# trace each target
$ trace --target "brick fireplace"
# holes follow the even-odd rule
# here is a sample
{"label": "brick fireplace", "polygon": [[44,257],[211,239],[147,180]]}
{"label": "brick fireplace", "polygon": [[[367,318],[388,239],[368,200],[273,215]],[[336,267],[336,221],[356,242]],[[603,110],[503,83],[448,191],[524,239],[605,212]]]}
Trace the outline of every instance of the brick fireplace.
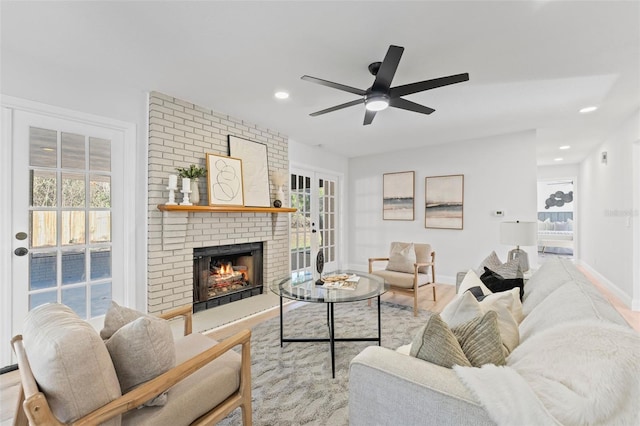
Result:
{"label": "brick fireplace", "polygon": [[[159,211],[156,205],[166,203],[168,196],[166,188],[169,174],[176,173],[175,168],[194,164],[206,168],[205,153],[228,154],[227,134],[265,144],[267,148],[269,175],[278,172],[288,173],[288,137],[271,130],[153,91],[149,99],[148,192],[148,309],[151,314],[194,302],[194,250],[206,247],[252,243],[262,243],[262,280],[265,288],[270,282],[287,274],[290,268],[288,231],[289,219],[287,214],[243,212],[229,213]],[[205,178],[200,180],[201,205],[207,205],[207,183]],[[271,186],[271,198],[275,195],[277,189]],[[177,203],[182,200],[181,195],[176,195]]]}

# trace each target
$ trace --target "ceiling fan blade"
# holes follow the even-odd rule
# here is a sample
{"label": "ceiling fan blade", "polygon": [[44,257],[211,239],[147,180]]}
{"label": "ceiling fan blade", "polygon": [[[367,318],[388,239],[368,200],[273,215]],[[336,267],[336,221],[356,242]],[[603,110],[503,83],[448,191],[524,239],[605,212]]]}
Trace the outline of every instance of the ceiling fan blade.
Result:
{"label": "ceiling fan blade", "polygon": [[372,91],[377,92],[382,92],[386,93],[389,89],[403,53],[404,48],[402,47],[391,45],[376,75],[376,77],[372,86]]}
{"label": "ceiling fan blade", "polygon": [[389,94],[391,98],[395,98],[419,92],[462,82],[469,80],[469,74],[466,73],[454,75],[428,80],[395,87],[391,88]]}
{"label": "ceiling fan blade", "polygon": [[310,116],[314,117],[320,115],[335,111],[349,107],[364,103],[364,99],[360,99],[352,101],[332,107],[319,111],[310,114]]}
{"label": "ceiling fan blade", "polygon": [[376,114],[376,111],[366,110],[365,116],[364,120],[363,125],[367,125],[371,124]]}
{"label": "ceiling fan blade", "polygon": [[300,79],[307,81],[325,86],[355,94],[363,97],[366,93],[366,91],[356,88],[329,81],[313,77],[307,75],[303,75]]}
{"label": "ceiling fan blade", "polygon": [[429,107],[421,105],[411,101],[405,99],[399,98],[391,98],[389,106],[406,110],[424,114],[432,114],[435,110]]}

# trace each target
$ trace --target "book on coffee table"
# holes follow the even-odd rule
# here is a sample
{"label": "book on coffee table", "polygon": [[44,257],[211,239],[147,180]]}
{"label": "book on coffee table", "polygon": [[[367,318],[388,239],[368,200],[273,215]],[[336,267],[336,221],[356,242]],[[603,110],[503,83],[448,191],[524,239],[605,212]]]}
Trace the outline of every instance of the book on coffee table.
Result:
{"label": "book on coffee table", "polygon": [[354,274],[352,275],[343,274],[341,275],[323,277],[322,279],[324,282],[323,287],[329,289],[333,289],[356,290],[359,279],[361,278]]}

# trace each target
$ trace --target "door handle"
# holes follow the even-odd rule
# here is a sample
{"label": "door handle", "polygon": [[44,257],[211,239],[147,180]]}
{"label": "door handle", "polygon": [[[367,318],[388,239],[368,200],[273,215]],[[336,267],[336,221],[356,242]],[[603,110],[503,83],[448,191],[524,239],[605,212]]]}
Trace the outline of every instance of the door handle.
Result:
{"label": "door handle", "polygon": [[22,256],[26,255],[29,251],[27,248],[23,247],[19,247],[14,250],[14,253],[18,256]]}

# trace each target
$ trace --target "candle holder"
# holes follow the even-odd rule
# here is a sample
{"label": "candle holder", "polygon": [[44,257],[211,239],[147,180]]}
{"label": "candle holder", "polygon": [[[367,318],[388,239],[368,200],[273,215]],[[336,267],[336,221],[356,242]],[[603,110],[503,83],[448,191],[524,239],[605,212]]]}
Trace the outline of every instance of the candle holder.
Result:
{"label": "candle holder", "polygon": [[169,190],[169,199],[166,205],[177,205],[177,203],[175,201],[175,192],[177,189],[177,187],[171,187],[169,186],[165,189]]}
{"label": "candle holder", "polygon": [[193,191],[189,190],[184,190],[184,189],[180,191],[183,195],[183,201],[179,204],[182,205],[188,206],[193,205],[190,201],[189,198],[189,194]]}

